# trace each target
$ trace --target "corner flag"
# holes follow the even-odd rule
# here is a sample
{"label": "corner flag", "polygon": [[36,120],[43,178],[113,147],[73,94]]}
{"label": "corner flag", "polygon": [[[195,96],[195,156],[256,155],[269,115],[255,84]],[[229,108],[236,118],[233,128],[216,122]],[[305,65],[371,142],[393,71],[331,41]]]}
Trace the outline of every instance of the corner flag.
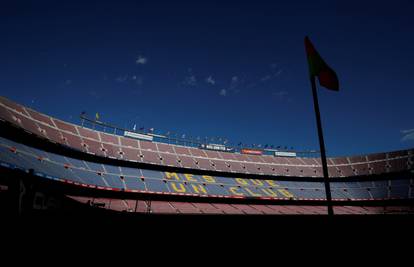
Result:
{"label": "corner flag", "polygon": [[339,84],[337,76],[334,70],[327,65],[325,61],[324,61],[316,50],[308,37],[306,35],[305,40],[305,47],[307,55],[309,67],[310,77],[318,77],[319,84],[324,87],[331,90],[338,91],[339,89]]}
{"label": "corner flag", "polygon": [[332,216],[334,213],[333,209],[329,178],[328,170],[325,147],[323,133],[322,124],[320,116],[318,97],[316,87],[315,77],[318,77],[320,85],[330,90],[339,91],[339,84],[337,76],[335,72],[325,62],[321,57],[314,47],[310,41],[308,37],[305,37],[305,48],[309,65],[310,79],[311,84],[316,118],[320,148],[323,174],[328,212],[328,215]]}

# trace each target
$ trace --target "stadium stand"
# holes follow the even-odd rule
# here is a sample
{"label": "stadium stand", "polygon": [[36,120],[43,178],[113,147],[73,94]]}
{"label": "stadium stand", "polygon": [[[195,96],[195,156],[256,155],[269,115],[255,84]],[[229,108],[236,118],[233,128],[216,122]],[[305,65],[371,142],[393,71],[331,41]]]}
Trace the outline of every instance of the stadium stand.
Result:
{"label": "stadium stand", "polygon": [[[151,211],[156,213],[233,214],[326,214],[321,204],[305,205],[291,205],[244,203],[230,204],[225,202],[230,199],[244,199],[248,201],[310,201],[322,203],[325,199],[325,190],[322,181],[321,164],[319,158],[295,157],[285,157],[265,155],[249,155],[231,152],[217,151],[171,144],[134,139],[124,136],[112,134],[65,122],[12,102],[4,97],[0,97],[0,118],[4,136],[0,137],[0,166],[5,169],[22,171],[44,179],[82,188],[122,193],[135,193],[146,198],[151,195],[200,198],[208,198],[212,203],[194,200],[190,203],[179,201],[152,201]],[[337,202],[364,201],[412,200],[414,196],[413,187],[413,164],[414,150],[408,150],[347,157],[328,158],[328,164],[333,200]],[[138,212],[149,211],[148,207],[144,205],[135,210],[130,207],[139,201],[119,196],[119,198],[102,198],[105,208]],[[336,207],[337,213],[354,214],[387,213],[384,209],[378,209],[362,206],[350,208],[343,204]],[[23,132],[30,137],[21,142],[5,132]],[[72,199],[85,203],[92,201],[90,197],[71,196]],[[41,140],[41,145],[32,145],[31,139]]]}
{"label": "stadium stand", "polygon": [[[189,147],[184,147],[171,144],[156,143],[142,140],[136,140],[126,137],[96,131],[77,125],[73,125],[45,115],[19,105],[1,97],[0,102],[0,112],[1,118],[34,134],[44,137],[53,142],[66,145],[74,149],[100,156],[158,165],[162,165],[204,170],[253,174],[290,176],[301,177],[322,177],[320,163],[317,159],[307,158],[287,158],[264,155],[262,156],[238,154],[227,152],[205,150]],[[345,177],[408,170],[412,168],[413,156],[413,150],[397,151],[388,153],[329,159],[329,168],[331,177]]]}

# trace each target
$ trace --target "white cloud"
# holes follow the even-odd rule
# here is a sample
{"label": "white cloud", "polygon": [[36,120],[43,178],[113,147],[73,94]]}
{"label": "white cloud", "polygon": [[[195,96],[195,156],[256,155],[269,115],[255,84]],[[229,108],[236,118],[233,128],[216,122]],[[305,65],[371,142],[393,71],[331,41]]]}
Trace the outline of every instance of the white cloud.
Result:
{"label": "white cloud", "polygon": [[192,86],[196,86],[197,84],[197,80],[195,76],[193,75],[186,77],[185,78],[183,83],[186,85]]}
{"label": "white cloud", "polygon": [[211,77],[213,76],[208,76],[210,77],[206,78],[205,82],[206,80],[206,83],[213,85],[215,85],[216,81]]}
{"label": "white cloud", "polygon": [[260,82],[267,82],[267,81],[275,78],[279,76],[281,76],[279,75],[283,72],[282,70],[278,70],[277,72],[269,74],[265,76],[260,79]]}
{"label": "white cloud", "polygon": [[219,95],[223,96],[227,96],[229,94],[236,94],[240,92],[240,89],[238,89],[239,86],[242,82],[238,76],[232,76],[230,80],[230,83],[228,87],[219,91]]}
{"label": "white cloud", "polygon": [[136,59],[136,64],[141,65],[143,65],[147,63],[148,61],[148,59],[146,57],[140,56]]}
{"label": "white cloud", "polygon": [[184,81],[181,83],[188,86],[196,86],[197,84],[197,79],[195,75],[193,73],[192,68],[188,68],[187,73],[188,71],[188,75],[185,78],[184,76]]}
{"label": "white cloud", "polygon": [[414,131],[414,129],[410,129],[406,130],[402,130],[401,132],[402,134],[406,134],[413,133]]}
{"label": "white cloud", "polygon": [[244,83],[243,82],[238,76],[233,76],[231,79],[230,85],[228,89],[231,92],[235,94],[239,93],[240,91],[239,86],[240,88],[240,84]]}
{"label": "white cloud", "polygon": [[239,85],[239,77],[237,76],[233,76],[231,79],[231,81],[229,89],[231,90],[235,88]]}
{"label": "white cloud", "polygon": [[414,129],[411,129],[407,130],[403,130],[400,132],[404,135],[402,139],[400,140],[403,141],[407,141],[414,140]]}
{"label": "white cloud", "polygon": [[256,81],[254,82],[252,82],[246,86],[246,88],[250,88],[255,87],[263,83],[265,83],[278,77],[283,73],[283,70],[279,68],[277,71],[276,68],[278,68],[278,64],[274,63],[272,63],[273,64],[270,64],[271,71],[267,74],[262,77]]}
{"label": "white cloud", "polygon": [[125,75],[121,75],[116,78],[115,81],[119,83],[124,83],[126,84],[131,82],[131,81],[140,86],[141,85],[143,84],[143,77],[141,76],[133,75],[131,76],[127,74]]}

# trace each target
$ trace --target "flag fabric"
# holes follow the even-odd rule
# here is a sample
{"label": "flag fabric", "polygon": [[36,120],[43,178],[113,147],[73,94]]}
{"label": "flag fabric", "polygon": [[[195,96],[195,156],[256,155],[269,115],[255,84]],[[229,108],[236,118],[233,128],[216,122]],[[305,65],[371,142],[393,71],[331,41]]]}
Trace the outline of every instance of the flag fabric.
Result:
{"label": "flag fabric", "polygon": [[338,91],[339,89],[339,82],[336,74],[334,70],[328,66],[316,50],[308,37],[306,35],[305,40],[305,46],[309,67],[310,74],[311,78],[318,76],[319,84],[324,87],[331,90]]}
{"label": "flag fabric", "polygon": [[99,113],[97,112],[95,116],[95,119],[98,120],[100,119]]}

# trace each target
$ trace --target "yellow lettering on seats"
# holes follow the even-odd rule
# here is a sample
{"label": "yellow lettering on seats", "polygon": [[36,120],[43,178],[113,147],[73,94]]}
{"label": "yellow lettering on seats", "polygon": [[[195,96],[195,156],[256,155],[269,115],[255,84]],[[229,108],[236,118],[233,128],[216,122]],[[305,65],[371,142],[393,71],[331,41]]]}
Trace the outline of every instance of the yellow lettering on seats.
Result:
{"label": "yellow lettering on seats", "polygon": [[180,186],[179,187],[178,189],[176,183],[173,183],[175,182],[171,182],[171,186],[175,192],[183,193],[187,191],[186,190],[185,186],[181,183],[177,183]]}
{"label": "yellow lettering on seats", "polygon": [[247,181],[247,180],[240,178],[235,178],[236,182],[242,185],[249,185]]}
{"label": "yellow lettering on seats", "polygon": [[267,195],[273,197],[277,197],[277,193],[270,189],[262,188],[261,190]]}
{"label": "yellow lettering on seats", "polygon": [[184,174],[185,177],[188,181],[193,182],[197,182],[197,181],[195,178],[194,179],[192,174]]}
{"label": "yellow lettering on seats", "polygon": [[266,180],[266,181],[270,186],[279,187],[279,185],[273,180]]}
{"label": "yellow lettering on seats", "polygon": [[203,175],[202,177],[206,182],[211,183],[216,183],[215,179],[214,178],[214,177],[206,175]]}
{"label": "yellow lettering on seats", "polygon": [[278,189],[276,190],[284,196],[288,198],[294,197],[294,195],[287,190],[285,189]]}
{"label": "yellow lettering on seats", "polygon": [[201,184],[199,185],[192,184],[192,187],[197,194],[201,194],[200,193],[201,190],[204,194],[208,194],[206,190]]}
{"label": "yellow lettering on seats", "polygon": [[262,181],[255,179],[250,179],[251,182],[255,185],[259,186],[263,186],[264,185]]}
{"label": "yellow lettering on seats", "polygon": [[238,192],[239,188],[237,187],[229,187],[229,191],[234,195],[243,196],[245,195],[241,192]]}
{"label": "yellow lettering on seats", "polygon": [[178,182],[180,179],[177,173],[173,172],[165,172],[165,175],[167,179],[171,179],[175,178]]}
{"label": "yellow lettering on seats", "polygon": [[250,195],[254,197],[258,197],[262,195],[253,192],[248,188],[244,188]]}

